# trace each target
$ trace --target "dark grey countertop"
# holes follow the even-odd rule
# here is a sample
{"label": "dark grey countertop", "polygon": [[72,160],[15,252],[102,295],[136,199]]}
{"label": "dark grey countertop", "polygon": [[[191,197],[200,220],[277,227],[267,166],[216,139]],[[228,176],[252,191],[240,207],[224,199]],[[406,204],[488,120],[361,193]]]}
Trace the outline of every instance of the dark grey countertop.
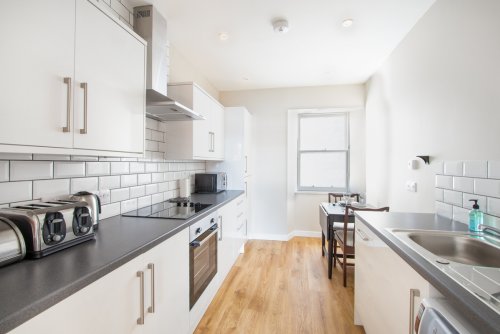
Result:
{"label": "dark grey countertop", "polygon": [[390,233],[386,228],[415,229],[453,231],[468,231],[468,226],[464,224],[432,214],[418,213],[401,213],[391,212],[387,213],[373,212],[356,212],[356,216],[368,225],[368,227],[402,258],[417,272],[433,286],[456,307],[457,310],[482,332],[487,333],[500,333],[500,315],[482,302],[479,298],[463,287],[397,238]]}
{"label": "dark grey countertop", "polygon": [[158,219],[150,218],[134,218],[117,216],[100,221],[99,227],[95,241],[89,241],[36,260],[27,260],[4,267],[0,269],[0,333],[5,333],[83,288],[136,257],[152,248],[242,194],[244,191],[233,191],[229,190],[218,194],[192,194],[192,200],[213,205],[197,214],[188,220]]}

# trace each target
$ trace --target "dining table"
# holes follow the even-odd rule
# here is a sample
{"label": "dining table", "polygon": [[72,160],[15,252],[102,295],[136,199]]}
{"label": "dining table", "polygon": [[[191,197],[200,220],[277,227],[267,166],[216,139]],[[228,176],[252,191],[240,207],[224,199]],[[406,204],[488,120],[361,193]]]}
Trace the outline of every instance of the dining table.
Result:
{"label": "dining table", "polygon": [[[327,253],[328,267],[328,278],[332,278],[333,251],[334,243],[334,232],[343,228],[345,212],[345,204],[341,203],[334,203],[322,202],[319,206],[320,222],[322,237],[322,257]],[[349,223],[354,223],[354,214],[352,211],[348,213]]]}

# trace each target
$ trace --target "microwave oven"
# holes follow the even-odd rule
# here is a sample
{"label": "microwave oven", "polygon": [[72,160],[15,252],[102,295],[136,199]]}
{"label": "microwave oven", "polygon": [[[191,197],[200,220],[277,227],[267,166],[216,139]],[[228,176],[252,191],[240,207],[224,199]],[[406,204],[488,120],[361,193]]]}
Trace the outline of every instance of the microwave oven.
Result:
{"label": "microwave oven", "polygon": [[195,193],[218,193],[226,190],[227,186],[227,174],[223,172],[218,172],[216,173],[199,173],[195,174]]}

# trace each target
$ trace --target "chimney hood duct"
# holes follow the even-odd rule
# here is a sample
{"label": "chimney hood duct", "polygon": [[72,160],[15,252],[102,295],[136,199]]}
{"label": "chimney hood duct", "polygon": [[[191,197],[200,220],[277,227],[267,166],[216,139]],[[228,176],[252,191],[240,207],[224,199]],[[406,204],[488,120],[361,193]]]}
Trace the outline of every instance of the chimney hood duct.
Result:
{"label": "chimney hood duct", "polygon": [[167,96],[168,55],[167,40],[167,27],[166,21],[156,9],[151,5],[134,7],[134,31],[148,42],[147,49],[146,92],[146,116],[161,121],[203,120],[204,117],[182,104]]}

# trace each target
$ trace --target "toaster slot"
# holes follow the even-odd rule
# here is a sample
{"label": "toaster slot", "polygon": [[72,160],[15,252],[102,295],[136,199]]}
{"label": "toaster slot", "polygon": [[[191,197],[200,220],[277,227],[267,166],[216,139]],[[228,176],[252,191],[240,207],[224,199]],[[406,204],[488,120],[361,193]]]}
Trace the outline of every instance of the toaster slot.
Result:
{"label": "toaster slot", "polygon": [[46,214],[44,221],[43,230],[43,239],[46,245],[51,245],[56,244],[60,242],[65,238],[66,234],[66,226],[63,214],[60,212],[51,212]]}

